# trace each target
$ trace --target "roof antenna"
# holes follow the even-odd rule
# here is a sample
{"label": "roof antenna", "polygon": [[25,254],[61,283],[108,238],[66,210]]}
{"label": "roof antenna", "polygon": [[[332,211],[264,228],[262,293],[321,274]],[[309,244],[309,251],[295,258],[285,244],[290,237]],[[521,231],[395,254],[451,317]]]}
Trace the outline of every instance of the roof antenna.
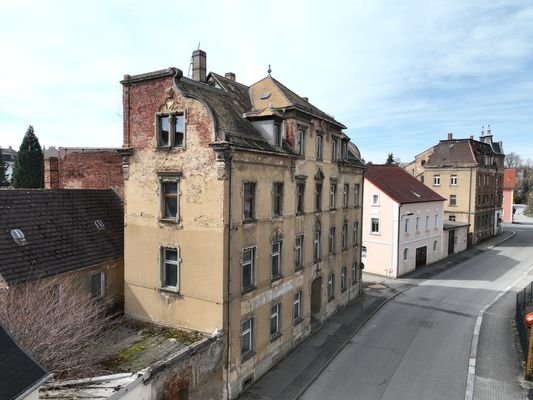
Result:
{"label": "roof antenna", "polygon": [[481,136],[485,135],[484,134],[484,126],[483,124],[481,132]]}
{"label": "roof antenna", "polygon": [[[191,54],[191,58],[190,62],[187,76],[188,78],[192,78],[191,71],[193,67],[193,57]],[[201,49],[200,48],[200,43],[199,41],[197,50]]]}
{"label": "roof antenna", "polygon": [[490,125],[489,123],[487,130],[487,135],[491,135],[491,130]]}
{"label": "roof antenna", "polygon": [[271,75],[272,69],[271,71],[271,66],[269,63],[268,70],[267,70],[269,77]]}

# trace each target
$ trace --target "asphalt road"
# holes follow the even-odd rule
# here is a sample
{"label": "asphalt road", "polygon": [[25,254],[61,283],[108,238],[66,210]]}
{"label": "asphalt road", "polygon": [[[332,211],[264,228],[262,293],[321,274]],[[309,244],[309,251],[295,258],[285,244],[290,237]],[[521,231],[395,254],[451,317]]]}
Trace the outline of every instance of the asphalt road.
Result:
{"label": "asphalt road", "polygon": [[468,367],[474,329],[479,312],[493,303],[498,296],[520,281],[533,265],[533,220],[520,216],[521,224],[508,225],[506,229],[515,230],[517,235],[501,245],[463,262],[404,292],[386,304],[353,338],[301,397],[305,400],[322,399],[403,400],[429,399],[440,400],[465,399]]}

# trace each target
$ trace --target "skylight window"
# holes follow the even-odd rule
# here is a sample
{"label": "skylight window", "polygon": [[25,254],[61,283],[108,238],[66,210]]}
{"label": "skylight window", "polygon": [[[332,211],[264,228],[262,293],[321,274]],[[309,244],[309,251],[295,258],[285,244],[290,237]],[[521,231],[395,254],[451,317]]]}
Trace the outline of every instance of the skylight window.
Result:
{"label": "skylight window", "polygon": [[16,243],[22,246],[23,245],[27,244],[27,242],[24,233],[19,229],[12,229],[10,232],[13,239]]}
{"label": "skylight window", "polygon": [[260,96],[261,101],[262,100],[265,100],[269,98],[271,95],[271,93],[267,92],[263,92]]}
{"label": "skylight window", "polygon": [[99,231],[101,231],[105,230],[105,225],[102,220],[98,219],[94,221],[94,224]]}

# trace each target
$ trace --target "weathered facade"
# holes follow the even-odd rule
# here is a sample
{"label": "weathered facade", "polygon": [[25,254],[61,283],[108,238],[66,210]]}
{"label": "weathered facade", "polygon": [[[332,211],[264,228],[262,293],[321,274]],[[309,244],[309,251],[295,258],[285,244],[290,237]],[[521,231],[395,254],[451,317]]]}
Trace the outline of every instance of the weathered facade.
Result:
{"label": "weathered facade", "polygon": [[365,265],[365,271],[395,278],[421,267],[437,261],[442,258],[442,233],[443,203],[445,199],[440,196],[399,167],[392,165],[369,165],[365,178],[363,233],[363,245],[366,250],[366,255],[363,261]]}
{"label": "weathered facade", "polygon": [[449,132],[447,140],[442,140],[435,146],[419,155],[420,160],[415,160],[416,169],[412,165],[405,168],[411,173],[417,174],[418,179],[448,200],[445,204],[444,212],[446,220],[461,222],[469,225],[469,245],[499,233],[501,229],[500,223],[502,215],[504,155],[501,142],[493,142],[491,131],[483,132],[478,140],[470,139],[453,139],[453,135]]}
{"label": "weathered facade", "polygon": [[46,149],[44,153],[44,184],[46,189],[112,189],[123,199],[124,181],[122,171],[122,157],[120,153],[121,149],[109,148],[75,148],[59,147],[59,149],[51,148]]}
{"label": "weathered facade", "polygon": [[234,74],[206,74],[204,52],[198,50],[193,55],[193,79],[186,78],[176,68],[124,78],[124,153],[130,154],[123,168],[125,179],[125,309],[127,316],[207,332],[222,330],[225,335],[225,397],[233,398],[276,363],[310,332],[312,323],[319,323],[360,293],[361,200],[364,168],[357,149],[343,132],[344,126],[288,89],[270,75],[250,87],[237,82]]}

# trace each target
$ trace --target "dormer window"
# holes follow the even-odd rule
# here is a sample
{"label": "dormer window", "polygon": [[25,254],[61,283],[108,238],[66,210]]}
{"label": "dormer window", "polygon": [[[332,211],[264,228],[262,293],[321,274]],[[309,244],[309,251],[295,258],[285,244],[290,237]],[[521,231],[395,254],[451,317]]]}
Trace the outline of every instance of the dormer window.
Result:
{"label": "dormer window", "polygon": [[162,148],[179,147],[184,147],[185,139],[185,133],[184,113],[168,113],[166,114],[158,114],[156,118],[157,139],[158,147]]}
{"label": "dormer window", "polygon": [[27,242],[24,233],[19,229],[12,229],[10,232],[13,239],[16,243],[22,246],[26,244],[27,244]]}

